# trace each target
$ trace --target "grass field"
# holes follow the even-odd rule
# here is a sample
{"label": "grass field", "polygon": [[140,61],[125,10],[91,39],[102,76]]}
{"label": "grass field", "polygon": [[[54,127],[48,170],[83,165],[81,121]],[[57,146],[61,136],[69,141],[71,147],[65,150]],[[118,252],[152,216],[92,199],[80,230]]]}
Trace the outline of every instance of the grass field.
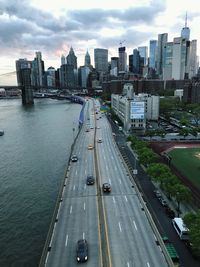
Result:
{"label": "grass field", "polygon": [[200,148],[176,148],[167,153],[172,157],[172,161],[171,161],[179,171],[191,181],[196,187],[200,189]]}

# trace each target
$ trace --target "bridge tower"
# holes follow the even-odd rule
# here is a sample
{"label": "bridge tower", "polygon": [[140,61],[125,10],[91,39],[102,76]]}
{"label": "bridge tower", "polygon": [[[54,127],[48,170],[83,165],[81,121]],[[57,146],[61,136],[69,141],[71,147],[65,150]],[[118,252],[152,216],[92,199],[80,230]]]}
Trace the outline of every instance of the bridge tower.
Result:
{"label": "bridge tower", "polygon": [[25,105],[30,105],[34,104],[34,100],[32,87],[30,86],[25,85],[25,86],[22,87],[22,104]]}

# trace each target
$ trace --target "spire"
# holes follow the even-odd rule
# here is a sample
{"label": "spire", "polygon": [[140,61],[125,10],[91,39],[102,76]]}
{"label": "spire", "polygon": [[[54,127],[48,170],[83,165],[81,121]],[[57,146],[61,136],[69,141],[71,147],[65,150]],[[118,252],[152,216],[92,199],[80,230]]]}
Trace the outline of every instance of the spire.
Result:
{"label": "spire", "polygon": [[187,26],[187,13],[186,11],[185,22],[185,29]]}

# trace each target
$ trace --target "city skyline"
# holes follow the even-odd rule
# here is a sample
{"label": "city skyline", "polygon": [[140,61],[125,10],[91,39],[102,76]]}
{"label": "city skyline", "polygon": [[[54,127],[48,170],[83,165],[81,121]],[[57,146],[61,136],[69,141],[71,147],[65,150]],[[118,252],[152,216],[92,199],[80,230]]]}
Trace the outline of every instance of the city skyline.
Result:
{"label": "city skyline", "polygon": [[149,41],[153,39],[158,39],[158,34],[168,32],[168,41],[172,41],[174,37],[179,37],[185,24],[185,15],[187,10],[188,16],[188,22],[187,24],[191,31],[190,40],[197,39],[197,54],[199,56],[198,29],[194,26],[200,24],[200,13],[196,12],[198,5],[197,1],[193,0],[189,2],[185,0],[178,4],[171,0],[162,1],[158,0],[151,1],[147,0],[133,1],[128,0],[118,3],[112,0],[108,3],[104,0],[96,2],[90,0],[69,2],[69,1],[59,0],[54,4],[39,0],[23,1],[12,0],[7,3],[7,1],[1,0],[0,15],[1,24],[0,35],[0,85],[12,85],[16,84],[15,74],[6,76],[1,74],[15,72],[15,61],[20,58],[26,58],[29,60],[33,60],[36,51],[41,51],[43,59],[45,63],[45,69],[51,66],[55,68],[59,68],[61,64],[61,58],[62,54],[67,55],[72,46],[78,61],[78,66],[84,65],[84,58],[88,49],[91,58],[91,62],[94,66],[94,48],[103,48],[108,49],[108,58],[118,56],[118,49],[121,43],[126,47],[127,55],[132,54],[134,49],[140,46],[149,46]]}

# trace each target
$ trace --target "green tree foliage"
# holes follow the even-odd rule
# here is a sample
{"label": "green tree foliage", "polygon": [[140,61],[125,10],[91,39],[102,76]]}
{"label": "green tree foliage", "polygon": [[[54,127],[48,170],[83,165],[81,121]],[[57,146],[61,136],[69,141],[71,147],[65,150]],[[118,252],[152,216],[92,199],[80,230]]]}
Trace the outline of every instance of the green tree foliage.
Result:
{"label": "green tree foliage", "polygon": [[164,180],[163,188],[169,198],[171,198],[172,195],[174,191],[174,186],[178,184],[180,184],[180,182],[176,176],[174,174],[170,173],[169,174],[167,178],[167,179]]}
{"label": "green tree foliage", "polygon": [[139,159],[140,163],[146,165],[144,166],[148,166],[148,164],[150,164],[154,162],[158,161],[159,157],[159,156],[150,149],[148,148],[144,148],[138,151],[139,153]]}
{"label": "green tree foliage", "polygon": [[188,229],[189,229],[190,241],[192,244],[192,249],[196,256],[200,257],[200,210],[198,210],[197,213],[189,213],[184,216],[183,220]]}
{"label": "green tree foliage", "polygon": [[153,163],[149,165],[147,169],[147,173],[151,178],[157,182],[159,182],[162,186],[164,182],[171,174],[170,168],[166,165],[162,163]]}
{"label": "green tree foliage", "polygon": [[191,112],[193,116],[193,118],[196,124],[196,126],[199,126],[200,118],[200,105],[198,104],[188,104],[187,106],[187,110]]}
{"label": "green tree foliage", "polygon": [[182,184],[178,184],[180,183],[176,184],[175,184],[172,191],[172,196],[175,197],[177,203],[178,209],[178,214],[180,211],[180,203],[184,203],[192,201],[191,200],[191,195],[192,197],[190,189]]}
{"label": "green tree foliage", "polygon": [[190,133],[189,129],[185,128],[183,128],[179,130],[179,135],[184,137],[184,138],[189,135],[189,131]]}

